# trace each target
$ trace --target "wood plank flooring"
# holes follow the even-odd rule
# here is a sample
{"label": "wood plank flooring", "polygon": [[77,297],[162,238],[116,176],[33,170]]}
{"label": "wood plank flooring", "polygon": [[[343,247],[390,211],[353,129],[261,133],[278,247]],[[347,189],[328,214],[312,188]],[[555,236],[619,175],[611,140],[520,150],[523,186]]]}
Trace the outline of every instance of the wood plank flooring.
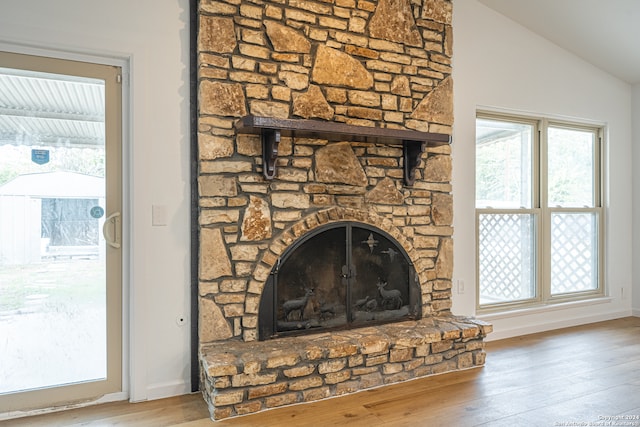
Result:
{"label": "wood plank flooring", "polygon": [[[209,420],[206,405],[199,394],[134,404],[119,402],[2,422],[0,425],[23,426],[69,426],[86,425],[215,427],[240,426],[342,426],[485,426],[489,427],[587,425],[603,425],[608,420],[612,426],[640,426],[640,318],[621,319],[487,343],[487,365],[483,368],[426,378],[337,398],[292,407],[280,408],[253,415],[215,422]],[[607,417],[620,417],[610,421]]]}

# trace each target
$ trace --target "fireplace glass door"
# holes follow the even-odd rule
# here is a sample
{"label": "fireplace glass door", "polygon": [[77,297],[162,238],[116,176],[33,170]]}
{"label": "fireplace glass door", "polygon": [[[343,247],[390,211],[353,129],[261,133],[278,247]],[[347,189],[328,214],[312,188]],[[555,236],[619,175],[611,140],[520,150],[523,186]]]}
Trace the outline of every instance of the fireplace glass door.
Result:
{"label": "fireplace glass door", "polygon": [[414,270],[406,253],[392,237],[380,230],[363,224],[337,223],[317,230],[305,237],[288,249],[275,266],[265,287],[260,310],[260,340],[277,336],[331,329],[341,329],[414,318],[418,313],[420,294]]}

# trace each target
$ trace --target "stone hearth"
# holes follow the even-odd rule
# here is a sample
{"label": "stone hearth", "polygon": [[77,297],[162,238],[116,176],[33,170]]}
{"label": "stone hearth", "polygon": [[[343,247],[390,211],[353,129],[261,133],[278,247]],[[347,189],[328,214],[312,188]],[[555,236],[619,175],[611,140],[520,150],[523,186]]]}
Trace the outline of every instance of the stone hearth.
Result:
{"label": "stone hearth", "polygon": [[[362,139],[344,139],[292,132],[266,145],[259,135],[244,130],[242,123],[247,116],[351,125],[363,129],[394,129],[450,136],[453,122],[451,64],[452,55],[451,0],[201,0],[199,4],[198,52],[199,330],[202,389],[215,420],[288,404],[305,402],[432,374],[483,365],[483,339],[491,326],[451,315],[451,282],[453,267],[451,160],[449,144],[412,147],[411,178],[407,179],[406,144]],[[419,320],[258,342],[260,302],[265,285],[286,249],[317,228],[342,220],[377,228],[397,241],[415,272],[419,286]]]}
{"label": "stone hearth", "polygon": [[204,392],[214,420],[248,414],[285,405],[307,402],[342,395],[431,375],[483,366],[485,359],[483,338],[491,331],[491,326],[478,320],[453,316],[444,316],[330,333],[249,343],[235,342],[205,345],[201,348]]}

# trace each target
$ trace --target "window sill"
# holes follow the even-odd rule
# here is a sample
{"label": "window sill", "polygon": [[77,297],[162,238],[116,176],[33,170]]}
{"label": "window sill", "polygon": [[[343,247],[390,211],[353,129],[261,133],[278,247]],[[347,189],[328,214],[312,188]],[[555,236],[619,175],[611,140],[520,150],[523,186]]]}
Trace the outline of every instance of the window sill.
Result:
{"label": "window sill", "polygon": [[512,308],[501,311],[484,312],[479,311],[476,316],[478,318],[484,321],[490,322],[496,320],[544,313],[557,311],[561,311],[573,308],[579,308],[596,305],[611,303],[614,299],[609,296],[600,296],[581,300],[560,302],[541,305],[529,306],[525,308]]}

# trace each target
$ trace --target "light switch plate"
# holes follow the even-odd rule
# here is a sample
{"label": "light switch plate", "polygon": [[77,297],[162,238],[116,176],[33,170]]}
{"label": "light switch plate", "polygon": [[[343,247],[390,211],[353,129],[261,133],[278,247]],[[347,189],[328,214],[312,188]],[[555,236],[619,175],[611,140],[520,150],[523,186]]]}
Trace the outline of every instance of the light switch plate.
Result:
{"label": "light switch plate", "polygon": [[166,226],[168,222],[167,213],[167,209],[166,205],[152,205],[152,226]]}

